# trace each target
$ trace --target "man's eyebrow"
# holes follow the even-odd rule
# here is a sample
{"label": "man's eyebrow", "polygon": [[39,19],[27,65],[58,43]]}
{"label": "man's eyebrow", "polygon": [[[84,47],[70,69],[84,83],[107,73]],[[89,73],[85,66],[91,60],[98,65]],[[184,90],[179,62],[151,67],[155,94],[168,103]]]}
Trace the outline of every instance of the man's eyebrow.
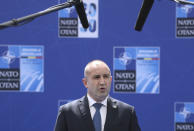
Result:
{"label": "man's eyebrow", "polygon": [[[101,76],[101,74],[94,74],[93,76],[95,77],[96,76]],[[110,74],[102,74],[102,76],[110,76]]]}

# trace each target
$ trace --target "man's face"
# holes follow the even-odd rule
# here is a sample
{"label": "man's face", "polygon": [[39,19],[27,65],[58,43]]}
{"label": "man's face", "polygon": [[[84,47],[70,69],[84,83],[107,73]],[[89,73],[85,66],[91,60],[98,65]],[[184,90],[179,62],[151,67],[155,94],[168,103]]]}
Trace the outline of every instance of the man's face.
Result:
{"label": "man's face", "polygon": [[99,64],[101,65],[95,66],[90,67],[89,72],[86,77],[86,78],[83,79],[83,82],[85,86],[88,90],[88,94],[96,101],[98,102],[103,100],[108,96],[110,89],[111,85],[112,77],[108,68],[108,67],[103,64]]}

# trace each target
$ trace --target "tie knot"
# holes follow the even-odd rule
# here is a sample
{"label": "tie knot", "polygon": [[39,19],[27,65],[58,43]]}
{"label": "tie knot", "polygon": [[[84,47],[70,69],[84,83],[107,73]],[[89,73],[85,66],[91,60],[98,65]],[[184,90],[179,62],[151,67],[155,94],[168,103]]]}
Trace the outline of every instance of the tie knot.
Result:
{"label": "tie knot", "polygon": [[99,109],[103,106],[102,105],[101,103],[96,103],[92,105],[94,106],[96,110],[101,110]]}

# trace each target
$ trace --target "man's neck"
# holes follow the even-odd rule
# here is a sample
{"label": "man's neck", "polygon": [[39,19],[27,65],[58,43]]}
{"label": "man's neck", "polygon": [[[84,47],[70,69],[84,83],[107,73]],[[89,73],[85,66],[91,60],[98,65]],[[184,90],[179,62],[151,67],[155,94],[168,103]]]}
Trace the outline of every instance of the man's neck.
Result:
{"label": "man's neck", "polygon": [[106,106],[107,105],[107,101],[108,95],[104,100],[100,101],[97,101],[94,99],[88,94],[87,95],[89,103],[89,106],[91,106],[95,103],[101,103]]}

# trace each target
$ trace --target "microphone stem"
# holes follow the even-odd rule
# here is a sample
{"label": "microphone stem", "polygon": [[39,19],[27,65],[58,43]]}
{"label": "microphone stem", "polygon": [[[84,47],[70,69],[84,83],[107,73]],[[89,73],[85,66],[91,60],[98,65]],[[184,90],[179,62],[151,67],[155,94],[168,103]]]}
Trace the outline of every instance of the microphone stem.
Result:
{"label": "microphone stem", "polygon": [[52,12],[54,12],[62,9],[65,8],[71,7],[77,3],[74,1],[70,1],[72,2],[67,2],[53,6],[46,9],[42,11],[26,16],[16,19],[13,19],[9,21],[2,23],[0,23],[0,29],[2,29],[13,26],[17,26],[25,24],[40,16],[48,14]]}

